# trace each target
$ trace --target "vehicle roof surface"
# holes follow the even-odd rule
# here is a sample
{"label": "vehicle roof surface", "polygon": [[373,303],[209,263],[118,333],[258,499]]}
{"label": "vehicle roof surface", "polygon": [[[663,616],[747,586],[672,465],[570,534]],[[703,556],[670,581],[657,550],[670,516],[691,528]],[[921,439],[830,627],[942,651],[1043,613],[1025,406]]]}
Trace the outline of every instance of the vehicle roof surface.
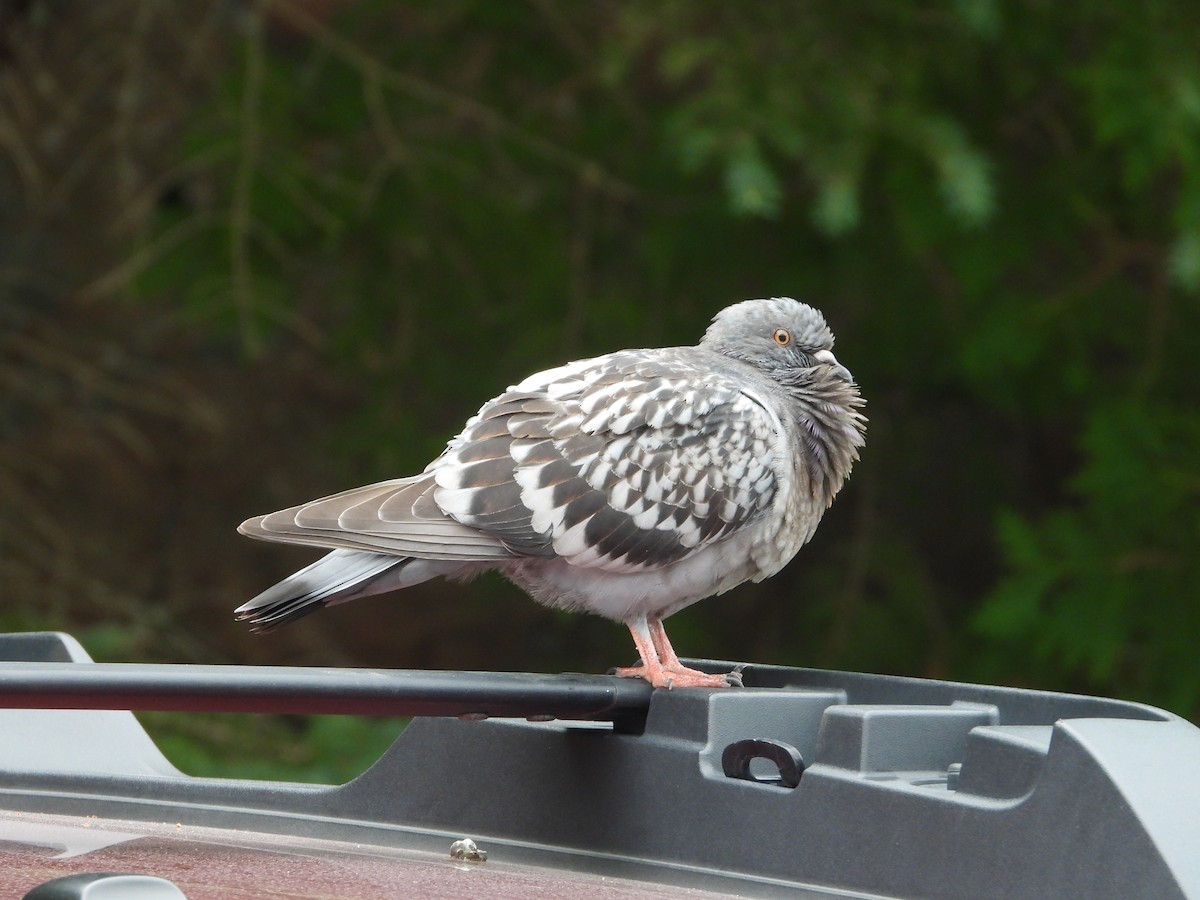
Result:
{"label": "vehicle roof surface", "polygon": [[76,873],[119,872],[153,875],[171,880],[191,900],[277,900],[284,898],[320,898],[330,900],[394,897],[447,898],[478,897],[520,900],[543,897],[607,900],[677,900],[732,896],[723,892],[652,883],[586,871],[530,865],[493,856],[484,863],[452,860],[447,841],[443,851],[397,848],[237,830],[73,816],[58,816],[0,811],[0,896],[16,899],[49,880]]}

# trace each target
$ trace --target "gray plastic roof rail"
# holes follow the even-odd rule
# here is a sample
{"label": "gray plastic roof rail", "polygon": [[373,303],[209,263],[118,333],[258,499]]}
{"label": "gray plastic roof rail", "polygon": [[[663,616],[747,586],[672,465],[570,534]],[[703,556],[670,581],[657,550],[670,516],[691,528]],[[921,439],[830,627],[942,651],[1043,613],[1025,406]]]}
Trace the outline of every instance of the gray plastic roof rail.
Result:
{"label": "gray plastic roof rail", "polygon": [[[56,767],[51,745],[75,742],[113,758],[132,737],[131,729],[92,730],[84,740],[61,718],[35,732],[26,729],[35,718],[88,715],[59,709],[0,709],[0,734],[23,737],[0,741],[0,808],[173,822],[438,849],[467,834],[497,858],[678,883],[716,884],[748,896],[870,896],[935,898],[1200,897],[1200,730],[1177,716],[1145,705],[1108,699],[855,673],[750,665],[744,671],[745,690],[649,690],[632,682],[598,676],[538,676],[438,673],[473,691],[492,682],[556,694],[547,684],[612,686],[594,721],[477,720],[487,695],[454,697],[449,687],[436,701],[462,717],[418,717],[374,766],[346,785],[324,786],[201,779],[132,764],[122,771],[87,764],[83,753]],[[166,667],[113,668],[83,661],[44,635],[1,635],[0,671],[0,706],[83,703],[119,709],[203,708],[260,709],[276,702],[329,713],[333,696],[362,712],[393,711],[401,703],[381,704],[378,683],[401,683],[409,673],[301,669],[312,688],[325,678],[337,689],[272,697],[263,687],[278,671],[229,666],[225,682],[205,682],[217,667]],[[104,689],[84,690],[76,675],[99,674]],[[519,714],[541,719],[556,711],[522,704]],[[46,670],[51,659],[65,672],[55,681]],[[730,662],[693,663],[728,672]]]}

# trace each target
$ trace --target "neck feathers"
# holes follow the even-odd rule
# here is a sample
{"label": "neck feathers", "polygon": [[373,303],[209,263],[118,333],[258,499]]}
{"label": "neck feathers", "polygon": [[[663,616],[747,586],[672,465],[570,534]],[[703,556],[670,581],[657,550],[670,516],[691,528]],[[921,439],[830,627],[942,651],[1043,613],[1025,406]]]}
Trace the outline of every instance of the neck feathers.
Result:
{"label": "neck feathers", "polygon": [[813,495],[829,506],[849,475],[853,464],[859,457],[858,448],[864,445],[866,417],[858,410],[866,404],[854,383],[831,374],[813,372],[813,376],[785,386],[791,399],[803,446]]}

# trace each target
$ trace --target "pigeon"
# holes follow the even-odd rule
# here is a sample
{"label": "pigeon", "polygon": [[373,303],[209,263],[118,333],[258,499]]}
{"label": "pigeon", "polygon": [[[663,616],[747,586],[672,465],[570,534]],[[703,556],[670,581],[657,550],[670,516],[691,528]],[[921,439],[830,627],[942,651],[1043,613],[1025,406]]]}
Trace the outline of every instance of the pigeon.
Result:
{"label": "pigeon", "polygon": [[865,437],[864,401],[850,373],[833,355],[834,336],[819,310],[789,297],[740,301],[718,312],[697,346],[619,351],[535,373],[485,404],[422,474],[370,484],[245,521],[238,531],[256,539],[329,548],[332,552],[238,607],[235,614],[258,631],[268,631],[321,608],[414,585],[439,576],[458,580],[494,569],[547,606],[599,614],[628,626],[642,663],[613,673],[645,679],[657,688],[720,687],[741,683],[739,674],[711,674],[683,666],[667,637],[662,620],[701,599],[774,575],[807,543],[852,470]]}

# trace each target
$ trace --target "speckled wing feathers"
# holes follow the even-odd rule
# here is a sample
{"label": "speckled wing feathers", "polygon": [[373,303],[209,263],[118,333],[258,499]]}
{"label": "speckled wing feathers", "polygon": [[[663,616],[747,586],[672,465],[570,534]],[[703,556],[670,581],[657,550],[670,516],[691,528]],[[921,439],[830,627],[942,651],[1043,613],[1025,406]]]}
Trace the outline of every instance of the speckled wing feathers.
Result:
{"label": "speckled wing feathers", "polygon": [[775,429],[770,415],[739,388],[689,362],[685,351],[630,351],[536,375],[487,404],[431,468],[437,482],[436,504],[454,519],[495,536],[519,555],[555,555],[579,566],[624,570],[668,564],[739,527],[770,506],[776,479],[770,461]]}

